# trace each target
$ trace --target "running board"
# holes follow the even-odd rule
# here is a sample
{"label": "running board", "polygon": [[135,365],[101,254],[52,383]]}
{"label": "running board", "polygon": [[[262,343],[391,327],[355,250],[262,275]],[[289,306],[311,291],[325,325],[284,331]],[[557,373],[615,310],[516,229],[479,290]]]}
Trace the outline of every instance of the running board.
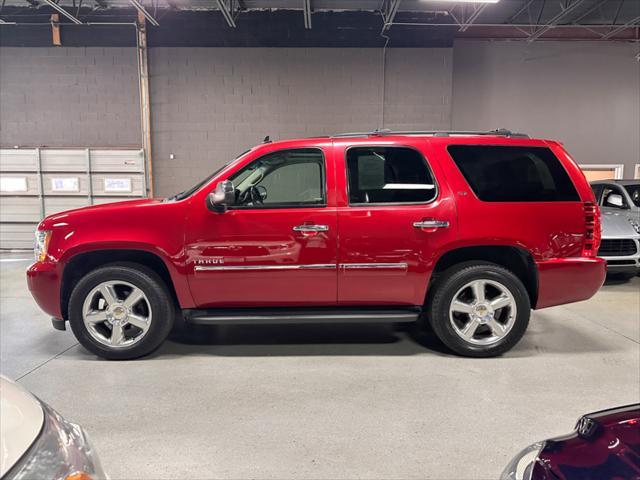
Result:
{"label": "running board", "polygon": [[265,309],[183,310],[185,321],[192,324],[294,324],[313,323],[317,324],[328,323],[403,323],[416,322],[420,314],[420,308],[410,309],[320,309],[313,310],[277,309],[273,310]]}

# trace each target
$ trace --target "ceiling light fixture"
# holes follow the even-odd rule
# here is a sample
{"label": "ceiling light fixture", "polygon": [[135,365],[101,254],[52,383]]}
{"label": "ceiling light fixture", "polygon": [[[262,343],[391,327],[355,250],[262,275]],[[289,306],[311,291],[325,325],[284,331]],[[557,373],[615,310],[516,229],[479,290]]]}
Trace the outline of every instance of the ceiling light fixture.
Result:
{"label": "ceiling light fixture", "polygon": [[424,1],[428,1],[434,3],[487,3],[494,4],[499,2],[501,0],[422,0]]}

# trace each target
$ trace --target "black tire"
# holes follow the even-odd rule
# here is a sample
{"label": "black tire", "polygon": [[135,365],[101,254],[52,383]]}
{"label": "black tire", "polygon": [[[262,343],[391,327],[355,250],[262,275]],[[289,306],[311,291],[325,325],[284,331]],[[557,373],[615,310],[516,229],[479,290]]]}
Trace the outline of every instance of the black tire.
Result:
{"label": "black tire", "polygon": [[[173,326],[175,315],[175,307],[173,299],[164,281],[152,270],[140,264],[123,262],[106,265],[87,274],[78,281],[73,290],[69,302],[69,323],[76,338],[86,349],[99,356],[111,360],[124,360],[138,358],[149,354],[158,348],[167,337]],[[85,299],[94,288],[104,281],[126,281],[142,290],[146,296],[153,315],[147,331],[139,341],[131,346],[115,348],[104,345],[92,337],[84,323],[82,310]]]}
{"label": "black tire", "polygon": [[[530,301],[526,288],[517,276],[510,271],[498,265],[486,262],[467,262],[453,266],[438,276],[428,300],[427,310],[427,320],[439,339],[450,349],[459,355],[471,357],[493,357],[503,354],[515,346],[525,333],[529,322],[531,310]],[[506,335],[494,343],[487,345],[477,345],[469,342],[458,335],[451,324],[449,313],[450,306],[457,292],[467,284],[475,280],[487,280],[497,282],[508,289],[515,301],[517,311],[513,325]]]}

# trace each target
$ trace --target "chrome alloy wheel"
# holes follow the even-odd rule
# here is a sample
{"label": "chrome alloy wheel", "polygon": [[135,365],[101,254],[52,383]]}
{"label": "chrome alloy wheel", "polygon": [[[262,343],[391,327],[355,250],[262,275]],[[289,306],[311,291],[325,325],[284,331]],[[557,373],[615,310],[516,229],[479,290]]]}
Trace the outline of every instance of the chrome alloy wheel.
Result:
{"label": "chrome alloy wheel", "polygon": [[514,325],[517,314],[516,302],[511,292],[501,283],[491,280],[474,280],[464,285],[454,296],[449,309],[449,317],[451,325],[456,333],[465,341],[472,344],[482,346],[488,346],[497,342],[507,335]]}
{"label": "chrome alloy wheel", "polygon": [[152,320],[152,312],[149,300],[141,289],[128,282],[118,280],[102,282],[90,291],[83,304],[82,314],[84,325],[91,336],[100,343],[109,347],[116,348],[129,347],[139,342],[146,335]]}

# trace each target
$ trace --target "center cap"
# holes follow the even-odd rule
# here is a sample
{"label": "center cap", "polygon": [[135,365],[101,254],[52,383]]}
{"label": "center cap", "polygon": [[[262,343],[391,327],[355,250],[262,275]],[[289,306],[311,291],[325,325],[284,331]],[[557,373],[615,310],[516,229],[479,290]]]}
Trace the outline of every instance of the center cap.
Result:
{"label": "center cap", "polygon": [[112,318],[116,321],[121,322],[126,319],[128,315],[128,311],[127,308],[122,305],[118,304],[110,308],[110,313]]}
{"label": "center cap", "polygon": [[473,314],[476,318],[482,322],[488,322],[491,318],[493,316],[493,312],[490,306],[484,303],[478,303],[473,308]]}

